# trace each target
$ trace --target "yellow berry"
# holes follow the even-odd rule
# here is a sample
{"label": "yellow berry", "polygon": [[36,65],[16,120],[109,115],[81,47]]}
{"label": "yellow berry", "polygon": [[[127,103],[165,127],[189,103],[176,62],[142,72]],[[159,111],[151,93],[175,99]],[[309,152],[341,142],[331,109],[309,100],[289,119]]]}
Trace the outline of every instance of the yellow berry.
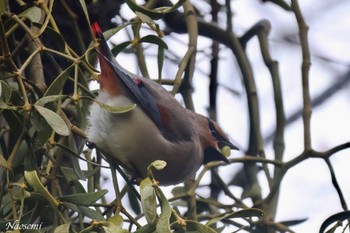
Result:
{"label": "yellow berry", "polygon": [[225,156],[227,157],[230,156],[231,150],[229,146],[225,146],[221,148],[221,153]]}

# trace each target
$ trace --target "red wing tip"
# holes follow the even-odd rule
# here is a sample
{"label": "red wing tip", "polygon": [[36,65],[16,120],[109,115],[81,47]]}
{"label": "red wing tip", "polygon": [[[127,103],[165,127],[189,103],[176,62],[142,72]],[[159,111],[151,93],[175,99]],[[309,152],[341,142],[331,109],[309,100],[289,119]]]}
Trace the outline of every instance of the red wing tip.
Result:
{"label": "red wing tip", "polygon": [[133,78],[133,79],[137,85],[141,84],[142,82],[142,80],[138,78]]}
{"label": "red wing tip", "polygon": [[103,33],[102,32],[98,23],[96,22],[94,22],[91,26],[91,28],[93,32],[96,37],[101,37],[99,36]]}

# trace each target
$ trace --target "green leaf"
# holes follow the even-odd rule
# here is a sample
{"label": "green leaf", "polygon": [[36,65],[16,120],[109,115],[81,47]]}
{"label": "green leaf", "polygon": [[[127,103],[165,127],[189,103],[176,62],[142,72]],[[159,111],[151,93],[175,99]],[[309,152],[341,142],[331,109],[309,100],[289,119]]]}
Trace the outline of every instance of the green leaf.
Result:
{"label": "green leaf", "polygon": [[4,103],[8,103],[10,99],[11,95],[11,90],[9,86],[6,82],[2,81],[0,81],[0,95],[1,99]]}
{"label": "green leaf", "polygon": [[136,2],[132,0],[126,0],[126,2],[130,9],[136,14],[136,12],[140,12],[145,15],[146,15],[152,19],[155,20],[157,20],[163,17],[164,15],[165,14],[174,11],[183,5],[186,0],[180,0],[172,6],[170,7],[162,7],[152,10],[136,4]]}
{"label": "green leaf", "polygon": [[44,16],[46,16],[41,27],[40,26],[39,30],[35,36],[35,38],[36,38],[42,35],[42,34],[46,29],[51,17],[52,9],[54,1],[53,3],[53,1],[48,3],[48,11],[45,12],[48,14]]}
{"label": "green leaf", "polygon": [[108,233],[127,233],[130,231],[125,230],[115,226],[113,223],[107,222],[108,223],[103,223],[102,227],[105,232]]}
{"label": "green leaf", "polygon": [[104,232],[113,233],[128,233],[129,231],[121,229],[122,227],[123,222],[123,218],[118,214],[117,214],[113,216],[109,218],[108,218],[107,222],[102,222],[102,228],[106,231]]}
{"label": "green leaf", "polygon": [[35,108],[46,121],[52,128],[56,133],[62,136],[68,136],[70,132],[70,131],[63,119],[56,113],[49,109],[36,105],[34,105]]}
{"label": "green leaf", "polygon": [[[186,225],[186,231],[184,232],[188,232],[205,233],[215,233],[217,232],[213,229],[207,226],[195,221],[187,220],[185,221]],[[178,223],[176,222],[171,226],[178,225]],[[177,232],[176,230],[175,232]]]}
{"label": "green leaf", "polygon": [[88,218],[94,219],[98,221],[104,221],[105,219],[102,215],[102,214],[86,206],[78,206],[79,210],[80,211],[76,211],[83,214],[85,214],[83,215],[90,217]]}
{"label": "green leaf", "polygon": [[214,218],[208,221],[206,224],[208,226],[212,225],[224,219],[233,218],[240,218],[255,217],[259,217],[263,216],[264,212],[262,210],[254,208],[250,208],[250,209],[241,210],[228,214],[226,214],[220,217]]}
{"label": "green leaf", "polygon": [[33,23],[33,25],[39,29],[39,35],[43,34],[50,38],[50,40],[52,40],[54,45],[58,48],[59,51],[64,51],[66,44],[65,40],[62,36],[61,34],[56,31],[51,27],[40,23]]}
{"label": "green leaf", "polygon": [[[159,11],[161,11],[166,14],[167,13],[169,13],[176,10],[184,4],[186,0],[180,0],[171,7],[158,8]],[[166,9],[162,11],[161,9]]]}
{"label": "green leaf", "polygon": [[75,180],[71,182],[73,183],[73,186],[72,187],[75,191],[77,193],[86,193],[86,191],[83,185],[83,183],[82,185],[79,181]]}
{"label": "green leaf", "polygon": [[3,109],[11,110],[15,110],[15,111],[19,109],[16,107],[10,106],[6,103],[0,100],[0,110],[5,110]]}
{"label": "green leaf", "polygon": [[[71,162],[72,160],[73,170],[74,172],[79,179],[83,180],[87,179],[86,178],[83,173],[81,169],[78,157],[80,156],[70,156]],[[71,133],[68,137],[68,146],[72,151],[73,149],[74,154],[78,154],[78,151],[76,145],[75,140],[72,134]]]}
{"label": "green leaf", "polygon": [[155,191],[152,185],[152,181],[147,177],[141,181],[140,186],[141,203],[143,211],[144,214],[147,221],[150,225],[155,225],[156,221],[158,217],[156,210],[157,209],[157,205]]}
{"label": "green leaf", "polygon": [[103,31],[103,35],[105,38],[107,40],[117,33],[117,32],[131,24],[132,23],[124,23],[126,24],[122,24],[114,28],[108,30],[104,32]]}
{"label": "green leaf", "polygon": [[70,232],[71,223],[65,223],[67,224],[63,224],[58,226],[54,229],[53,233],[66,233]]}
{"label": "green leaf", "polygon": [[155,226],[147,224],[148,225],[145,225],[139,228],[134,232],[136,233],[155,233]]}
{"label": "green leaf", "polygon": [[174,196],[178,196],[186,194],[187,190],[185,187],[181,186],[175,186],[171,191],[172,195]]}
{"label": "green leaf", "polygon": [[118,215],[120,214],[115,214],[115,215],[107,219],[108,222],[113,223],[116,227],[121,228],[123,223],[123,219],[122,216]]}
{"label": "green leaf", "polygon": [[121,114],[126,113],[134,109],[134,108],[138,105],[134,104],[127,106],[116,106],[118,107],[108,105],[98,101],[94,100],[93,99],[94,103],[95,103],[99,105],[102,108],[111,113],[116,114]]}
{"label": "green leaf", "polygon": [[229,218],[239,218],[256,217],[260,217],[264,215],[264,212],[262,210],[255,208],[249,208],[251,209],[246,209],[237,211],[228,215]]}
{"label": "green leaf", "polygon": [[89,16],[86,4],[85,5],[85,0],[79,0],[81,6],[83,10],[86,20],[88,23],[88,25],[91,25],[89,18]]}
{"label": "green leaf", "polygon": [[80,194],[76,194],[66,195],[59,198],[57,198],[63,202],[67,202],[75,204],[79,206],[80,205],[86,206],[90,205],[94,203],[107,193],[108,193],[108,190],[104,189],[96,192],[92,192]]}
{"label": "green leaf", "polygon": [[[20,135],[23,129],[23,115],[18,111],[8,110],[6,110],[2,112],[2,117],[3,115],[6,120],[6,121],[9,125],[10,130],[11,128],[11,133],[16,137],[18,138]],[[0,110],[1,108],[2,102],[0,102]]]}
{"label": "green leaf", "polygon": [[74,66],[74,64],[72,64],[72,65],[65,69],[51,84],[46,91],[44,95],[45,96],[50,96],[59,95],[61,92],[65,83],[68,78],[71,71]]}
{"label": "green leaf", "polygon": [[285,226],[289,226],[288,227],[296,225],[303,223],[309,219],[305,218],[303,219],[301,219],[291,220],[279,222],[281,224]]}
{"label": "green leaf", "polygon": [[41,9],[35,6],[27,9],[18,15],[21,17],[24,17],[28,19],[32,22],[37,23],[41,20],[42,14]]}
{"label": "green leaf", "polygon": [[150,166],[154,167],[156,170],[163,170],[167,164],[165,161],[161,160],[154,160],[156,161],[152,162]]}
{"label": "green leaf", "polygon": [[29,197],[30,195],[27,191],[23,190],[23,191],[27,192],[25,193],[22,192],[22,188],[21,188],[18,186],[14,186],[12,189],[12,193],[14,200],[21,200],[23,198]]}
{"label": "green leaf", "polygon": [[9,167],[7,163],[7,160],[2,156],[4,155],[0,154],[0,166],[6,169],[9,169]]}
{"label": "green leaf", "polygon": [[36,101],[37,102],[33,105],[40,106],[42,106],[42,108],[45,104],[59,100],[63,98],[67,97],[69,96],[63,95],[48,95],[50,96],[45,96]]}
{"label": "green leaf", "polygon": [[161,81],[162,77],[162,72],[164,61],[164,47],[160,46],[158,48],[157,63],[158,61],[158,80]]}
{"label": "green leaf", "polygon": [[56,207],[60,204],[59,203],[48,191],[43,185],[39,178],[37,173],[35,170],[29,171],[25,170],[27,171],[24,171],[24,175],[25,179],[30,186],[38,193],[44,196],[46,200],[50,203],[52,207]]}
{"label": "green leaf", "polygon": [[176,10],[184,4],[186,0],[180,0],[172,6],[169,6],[159,7],[155,9],[156,11],[161,12],[164,14],[170,13]]}
{"label": "green leaf", "polygon": [[126,0],[125,2],[133,12],[140,12],[146,15],[152,19],[156,20],[162,18],[164,14],[164,13],[153,10],[151,10],[137,4],[136,3],[135,1],[131,0]]}
{"label": "green leaf", "polygon": [[72,168],[70,167],[60,166],[59,168],[66,182],[66,183],[70,183],[75,181],[79,179],[78,178],[75,174]]}
{"label": "green leaf", "polygon": [[85,216],[91,218],[89,219],[94,219],[98,221],[105,221],[105,218],[98,212],[88,207],[84,206],[80,206],[72,203],[65,202],[60,204],[62,205],[60,206],[64,206],[64,207],[72,210],[77,213],[80,213]]}
{"label": "green leaf", "polygon": [[12,195],[9,191],[8,193],[4,194],[2,198],[0,210],[2,215],[6,215],[11,213],[10,212],[12,211],[13,200]]}
{"label": "green leaf", "polygon": [[156,44],[161,47],[168,49],[168,47],[166,43],[160,38],[158,36],[152,35],[148,35],[139,39],[139,43],[142,42],[146,42],[154,44]]}
{"label": "green leaf", "polygon": [[143,23],[154,24],[156,24],[150,17],[140,12],[136,11],[134,12]]}
{"label": "green leaf", "polygon": [[46,121],[37,111],[33,111],[31,115],[30,116],[30,120],[33,127],[37,132],[34,136],[33,143],[33,151],[37,151],[42,148],[43,145],[47,142],[50,137],[52,133],[52,129],[48,123]]}
{"label": "green leaf", "polygon": [[111,50],[113,55],[116,56],[123,50],[132,43],[130,42],[132,41],[128,41],[121,43],[116,46],[113,46],[115,47]]}

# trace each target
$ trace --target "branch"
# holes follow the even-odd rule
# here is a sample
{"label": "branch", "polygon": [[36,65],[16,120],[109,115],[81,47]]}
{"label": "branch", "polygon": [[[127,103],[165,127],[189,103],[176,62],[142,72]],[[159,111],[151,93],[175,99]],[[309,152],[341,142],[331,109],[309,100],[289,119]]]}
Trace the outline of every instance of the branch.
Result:
{"label": "branch", "polygon": [[328,150],[323,152],[319,152],[314,150],[307,151],[303,151],[300,155],[289,161],[284,164],[285,168],[288,169],[292,167],[309,158],[318,158],[327,159],[334,154],[342,150],[350,148],[350,142],[346,142],[346,143],[336,146]]}
{"label": "branch", "polygon": [[[184,57],[181,61],[180,66],[175,78],[172,93],[174,95],[176,94],[182,82],[185,88],[182,88],[181,93],[185,102],[185,106],[190,109],[194,111],[194,106],[192,96],[191,88],[192,84],[192,80],[195,67],[195,63],[197,46],[198,34],[198,30],[197,19],[195,11],[190,1],[191,0],[187,0],[183,5],[185,18],[186,22],[186,26],[189,33],[188,44],[188,49]],[[189,219],[197,221],[197,211],[196,196],[194,192],[188,192],[189,194],[187,199],[188,213],[187,215]],[[192,176],[190,180],[185,182],[185,187],[187,191],[190,190],[194,183],[193,179],[196,177]],[[183,80],[180,79],[184,70],[185,72]]]}
{"label": "branch", "polygon": [[299,37],[301,45],[302,51],[302,60],[303,58],[302,67],[302,74],[303,96],[303,107],[304,105],[303,111],[304,133],[304,146],[305,150],[312,150],[311,137],[310,125],[311,117],[311,112],[312,110],[309,89],[309,71],[311,63],[310,58],[310,54],[308,42],[308,27],[305,22],[297,1],[298,0],[291,0],[291,6],[296,18],[298,24],[299,30]]}

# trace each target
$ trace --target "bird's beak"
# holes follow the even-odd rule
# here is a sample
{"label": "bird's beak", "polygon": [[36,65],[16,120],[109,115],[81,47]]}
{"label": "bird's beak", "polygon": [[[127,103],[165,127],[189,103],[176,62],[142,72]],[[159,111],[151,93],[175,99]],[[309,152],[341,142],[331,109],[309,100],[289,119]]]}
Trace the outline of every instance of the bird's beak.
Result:
{"label": "bird's beak", "polygon": [[207,147],[204,152],[204,159],[203,164],[206,164],[213,161],[223,161],[228,164],[230,164],[230,162],[224,154],[223,154],[215,148],[211,147]]}
{"label": "bird's beak", "polygon": [[230,142],[230,141],[226,139],[222,140],[223,139],[219,140],[218,139],[218,144],[219,148],[224,148],[222,147],[227,146],[232,150],[239,150],[239,148]]}

